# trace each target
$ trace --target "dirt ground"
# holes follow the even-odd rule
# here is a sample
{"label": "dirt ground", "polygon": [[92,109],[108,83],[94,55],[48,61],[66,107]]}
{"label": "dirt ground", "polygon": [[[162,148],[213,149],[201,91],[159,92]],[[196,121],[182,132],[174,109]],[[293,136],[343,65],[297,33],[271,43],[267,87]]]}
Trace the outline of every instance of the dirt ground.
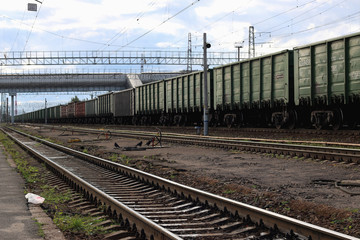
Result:
{"label": "dirt ground", "polygon": [[[163,148],[152,148],[144,150],[130,151],[124,151],[114,148],[115,141],[120,147],[134,147],[140,140],[144,143],[149,139],[133,139],[114,137],[109,140],[98,140],[96,135],[91,135],[64,133],[60,137],[61,132],[45,130],[35,131],[46,137],[50,137],[63,142],[68,142],[75,139],[81,140],[81,142],[66,143],[80,150],[106,158],[116,158],[122,163],[189,185],[213,192],[221,195],[284,214],[354,236],[360,237],[360,218],[359,214],[360,206],[360,195],[351,195],[334,186],[333,181],[350,180],[360,180],[360,166],[332,162],[293,158],[263,154],[257,154],[195,146],[186,146],[171,144],[163,142]],[[352,187],[347,189],[360,194],[360,188]],[[318,180],[329,181],[329,184],[319,184]],[[320,209],[324,212],[320,214],[315,211]],[[309,215],[309,211],[314,213]]]}

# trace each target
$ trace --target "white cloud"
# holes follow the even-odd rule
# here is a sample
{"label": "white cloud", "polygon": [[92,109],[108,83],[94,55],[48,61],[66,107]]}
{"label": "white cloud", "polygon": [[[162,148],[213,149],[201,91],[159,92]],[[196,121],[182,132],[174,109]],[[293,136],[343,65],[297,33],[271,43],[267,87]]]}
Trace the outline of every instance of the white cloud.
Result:
{"label": "white cloud", "polygon": [[[255,25],[255,32],[271,32],[271,38],[264,39],[265,41],[274,42],[280,47],[283,42],[289,43],[293,38],[300,44],[323,30],[322,28],[304,32],[298,38],[298,33],[307,29],[322,25],[339,18],[339,23],[325,27],[328,31],[324,37],[360,30],[356,21],[350,22],[349,27],[341,29],[336,26],[345,26],[340,20],[350,14],[360,6],[358,0],[349,0],[338,6],[336,1],[320,0],[304,5],[310,1],[304,0],[299,0],[295,2],[286,0],[248,0],[244,1],[222,0],[210,0],[197,2],[191,7],[177,16],[163,24],[166,20],[194,2],[194,0],[175,1],[161,0],[154,1],[140,0],[133,0],[126,3],[116,0],[44,0],[29,41],[27,49],[63,50],[70,49],[91,49],[98,48],[100,44],[89,44],[85,42],[77,41],[68,38],[79,39],[100,43],[107,43],[111,38],[112,49],[116,49],[138,38],[139,40],[130,45],[134,47],[164,47],[168,48],[181,46],[187,48],[187,33],[207,32],[209,37],[218,49],[233,51],[235,41],[248,40],[248,26]],[[8,1],[7,4],[2,6],[3,13],[16,21],[5,18],[0,18],[0,29],[5,37],[0,42],[0,50],[9,49],[13,42],[18,31],[17,45],[24,46],[26,38],[34,22],[36,13],[24,11],[29,0]],[[194,46],[201,44],[201,36],[193,41]],[[258,42],[263,39],[256,36]],[[305,20],[296,24],[301,18]],[[24,16],[23,24],[21,24],[22,16]]]}
{"label": "white cloud", "polygon": [[156,45],[157,47],[162,48],[177,48],[182,47],[178,44],[174,44],[173,42],[158,42]]}

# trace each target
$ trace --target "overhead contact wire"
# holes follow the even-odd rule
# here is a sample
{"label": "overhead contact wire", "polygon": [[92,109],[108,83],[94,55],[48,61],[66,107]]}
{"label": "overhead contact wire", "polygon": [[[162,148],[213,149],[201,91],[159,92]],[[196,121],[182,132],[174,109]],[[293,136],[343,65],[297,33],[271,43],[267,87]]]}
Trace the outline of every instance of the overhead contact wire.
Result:
{"label": "overhead contact wire", "polygon": [[149,30],[135,39],[118,49],[119,50],[130,45],[138,40],[142,38],[164,24],[174,18],[188,9],[194,5],[201,0],[196,0],[186,7],[170,17],[165,20],[155,27]]}

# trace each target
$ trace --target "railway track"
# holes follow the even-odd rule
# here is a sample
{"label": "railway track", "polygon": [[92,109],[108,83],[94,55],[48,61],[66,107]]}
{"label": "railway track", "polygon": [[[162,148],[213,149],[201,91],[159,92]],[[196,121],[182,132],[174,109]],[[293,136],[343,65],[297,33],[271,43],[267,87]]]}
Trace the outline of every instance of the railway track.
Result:
{"label": "railway track", "polygon": [[[297,129],[287,129],[265,128],[253,128],[249,127],[239,128],[215,127],[210,127],[210,131],[212,135],[216,136],[231,137],[236,137],[242,135],[258,136],[258,135],[275,137],[282,138],[287,138],[290,136],[301,136],[299,137],[307,136],[308,139],[321,139],[325,138],[332,139],[338,139],[339,137],[343,139],[350,139],[355,138],[360,136],[360,131],[358,130],[344,129],[335,131],[333,130],[321,130],[301,128]],[[134,126],[130,125],[98,125],[98,128],[121,130],[136,131],[147,131],[152,128],[157,126],[151,126],[138,125]],[[176,126],[158,126],[164,132],[182,133],[191,134],[197,133],[193,126],[184,126],[180,127]],[[89,125],[83,124],[79,125],[75,124],[71,124],[72,126],[83,127],[92,127],[95,125]]]}
{"label": "railway track", "polygon": [[137,231],[139,237],[150,239],[356,239],[356,238],[332,231],[284,216],[195,189],[134,169],[86,154],[18,132],[12,132],[6,128],[6,133],[21,146],[46,163],[51,169],[71,186],[92,202],[102,206],[105,211],[112,217],[116,219],[133,231]]}
{"label": "railway track", "polygon": [[[210,147],[214,147],[244,151],[258,152],[279,155],[287,155],[293,157],[318,159],[350,164],[360,164],[360,144],[316,141],[291,141],[291,143],[286,143],[289,141],[281,140],[276,140],[249,138],[235,138],[223,137],[203,136],[172,133],[161,133],[161,137],[162,141],[175,143],[197,145]],[[146,139],[150,139],[155,136],[159,135],[159,132],[137,131],[117,130],[98,130],[86,128],[72,127],[53,127],[48,126],[47,128],[55,129],[63,131],[92,134],[125,137],[132,137]]]}

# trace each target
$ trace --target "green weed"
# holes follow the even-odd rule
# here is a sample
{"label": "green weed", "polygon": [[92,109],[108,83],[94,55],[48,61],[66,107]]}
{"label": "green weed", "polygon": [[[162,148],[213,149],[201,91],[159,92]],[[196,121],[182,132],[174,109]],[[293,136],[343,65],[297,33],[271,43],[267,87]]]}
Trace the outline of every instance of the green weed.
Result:
{"label": "green weed", "polygon": [[13,142],[8,138],[6,136],[4,133],[0,133],[0,140],[4,147],[7,153],[9,154],[16,164],[18,170],[24,178],[27,183],[34,183],[41,180],[38,172],[38,168],[29,165],[27,161],[26,162],[26,157],[25,155],[20,153],[16,148],[15,150],[15,143]]}
{"label": "green weed", "polygon": [[117,153],[113,153],[109,158],[109,160],[110,160],[114,162],[118,162],[118,157],[119,157]]}
{"label": "green weed", "polygon": [[37,225],[38,227],[38,235],[43,238],[45,238],[45,234],[43,228],[42,229],[43,224],[37,221],[37,219],[33,218],[33,219]]}
{"label": "green weed", "polygon": [[78,215],[79,214],[73,215],[67,215],[63,213],[59,212],[57,212],[54,217],[54,222],[60,230],[64,231],[68,231],[76,233],[80,233],[78,232],[84,233],[89,236],[91,235],[104,233],[104,231],[103,227],[95,226],[94,225],[103,221],[103,219],[99,219],[95,217]]}
{"label": "green weed", "polygon": [[45,185],[40,188],[42,188],[42,192],[40,195],[45,198],[46,203],[56,205],[62,203],[66,203],[66,202],[71,200],[72,199],[72,195],[70,191],[66,192],[59,192],[57,188],[47,185]]}

